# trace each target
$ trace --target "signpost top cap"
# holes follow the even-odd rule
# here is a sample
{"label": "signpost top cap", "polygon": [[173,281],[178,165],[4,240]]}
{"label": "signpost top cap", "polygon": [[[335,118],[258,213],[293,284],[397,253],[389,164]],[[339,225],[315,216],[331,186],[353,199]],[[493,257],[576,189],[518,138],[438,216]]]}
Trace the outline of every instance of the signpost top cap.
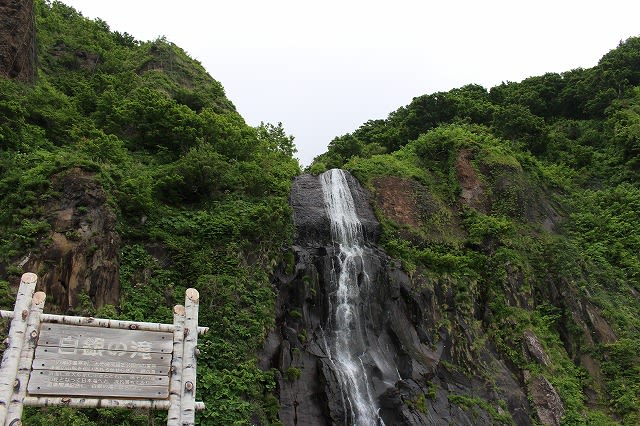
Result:
{"label": "signpost top cap", "polygon": [[186,297],[192,301],[194,302],[198,302],[199,300],[199,292],[194,288],[188,288],[186,291]]}
{"label": "signpost top cap", "polygon": [[28,273],[24,273],[21,278],[21,282],[28,283],[33,283],[37,282],[37,276],[36,274],[31,272],[26,272]]}

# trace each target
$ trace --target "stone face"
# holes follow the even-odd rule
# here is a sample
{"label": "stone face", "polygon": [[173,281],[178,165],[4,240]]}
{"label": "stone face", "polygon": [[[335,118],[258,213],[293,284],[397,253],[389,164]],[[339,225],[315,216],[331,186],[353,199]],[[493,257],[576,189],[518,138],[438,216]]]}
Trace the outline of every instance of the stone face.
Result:
{"label": "stone face", "polygon": [[544,366],[549,366],[550,362],[549,358],[545,352],[543,347],[541,343],[537,337],[533,332],[529,331],[525,331],[524,336],[524,342],[527,353],[540,364]]}
{"label": "stone face", "polygon": [[529,386],[532,399],[537,413],[540,420],[543,425],[556,426],[560,425],[565,412],[564,406],[557,392],[550,382],[545,377],[536,377],[531,382]]}
{"label": "stone face", "polygon": [[0,76],[12,78],[31,83],[35,80],[35,71],[36,55],[34,19],[34,0],[24,0],[20,1],[10,0],[0,0]]}
{"label": "stone face", "polygon": [[89,295],[96,309],[108,304],[117,305],[120,293],[118,252],[120,245],[120,238],[116,231],[116,215],[107,207],[105,190],[94,180],[93,174],[78,169],[72,169],[52,177],[52,188],[60,193],[59,197],[47,203],[45,210],[48,215],[47,219],[51,227],[50,242],[45,244],[37,255],[30,256],[22,269],[39,272],[38,286],[48,295],[48,305],[56,305],[61,312],[77,307],[79,302],[79,294],[83,293]]}
{"label": "stone face", "polygon": [[456,175],[461,187],[461,202],[466,205],[486,213],[489,209],[489,203],[486,191],[486,186],[479,177],[472,164],[471,165],[472,153],[469,149],[465,149],[458,152],[455,165],[456,169]]}
{"label": "stone face", "polygon": [[[516,377],[488,343],[474,355],[466,354],[470,364],[479,363],[492,366],[493,382],[449,369],[461,355],[454,349],[455,339],[451,331],[439,326],[441,306],[454,303],[452,294],[447,283],[433,283],[413,280],[397,263],[376,246],[381,230],[370,203],[370,196],[351,175],[346,175],[369,243],[364,247],[370,288],[363,290],[367,313],[363,321],[369,345],[366,357],[362,358],[372,393],[380,409],[379,413],[387,425],[496,424],[490,413],[478,405],[467,406],[450,402],[451,395],[460,395],[488,401],[499,411],[498,401],[504,401],[515,422],[520,425],[530,425],[529,407],[526,395]],[[351,419],[342,397],[332,362],[327,353],[326,333],[331,327],[331,304],[334,291],[328,282],[336,263],[332,260],[337,252],[330,238],[330,223],[325,210],[321,185],[318,176],[303,175],[295,179],[290,197],[296,230],[293,252],[295,258],[294,265],[282,265],[273,275],[278,292],[276,327],[268,336],[260,359],[261,368],[278,368],[278,394],[281,406],[280,418],[284,425],[308,425],[349,424]],[[463,323],[457,325],[463,335],[471,335],[471,330]],[[396,365],[396,371],[381,371],[380,365]],[[386,358],[388,363],[377,362],[377,358]]]}

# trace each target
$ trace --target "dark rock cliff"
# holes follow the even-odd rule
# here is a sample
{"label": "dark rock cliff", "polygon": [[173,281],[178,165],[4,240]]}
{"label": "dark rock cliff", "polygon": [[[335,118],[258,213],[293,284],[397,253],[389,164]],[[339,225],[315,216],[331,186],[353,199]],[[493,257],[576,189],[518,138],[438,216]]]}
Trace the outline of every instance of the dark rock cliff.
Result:
{"label": "dark rock cliff", "polygon": [[46,292],[49,298],[48,305],[54,305],[59,311],[64,312],[78,307],[80,295],[84,294],[89,296],[94,307],[99,308],[107,304],[118,305],[120,291],[118,254],[121,240],[116,230],[116,216],[107,205],[106,193],[91,173],[75,168],[53,176],[52,187],[59,196],[53,198],[46,204],[47,220],[51,227],[50,235],[41,245],[38,251],[28,255],[23,261],[23,270],[37,272],[39,276],[38,288]]}
{"label": "dark rock cliff", "polygon": [[35,78],[36,59],[34,17],[34,0],[17,1],[13,0],[0,0],[0,16],[2,20],[0,27],[0,76],[17,79],[26,82],[33,82]]}
{"label": "dark rock cliff", "polygon": [[[390,358],[397,367],[394,380],[389,380],[388,373],[377,369],[375,360],[364,360],[370,385],[378,404],[380,416],[387,425],[455,424],[464,425],[511,423],[530,425],[531,414],[523,378],[514,373],[488,342],[477,342],[468,364],[493,372],[490,378],[458,367],[459,345],[454,334],[439,313],[444,305],[454,306],[451,290],[441,283],[416,282],[376,245],[380,235],[380,228],[370,204],[370,196],[353,177],[347,175],[352,194],[367,238],[366,259],[371,288],[366,294],[366,333],[369,344],[375,346],[373,353]],[[270,333],[261,356],[261,367],[278,369],[278,393],[281,406],[280,419],[286,425],[313,425],[350,424],[341,397],[341,391],[326,350],[325,332],[330,325],[330,307],[333,289],[328,284],[336,251],[331,241],[330,224],[325,211],[321,184],[318,176],[302,175],[294,181],[291,197],[296,233],[289,264],[281,266],[274,276],[279,293],[277,304],[277,328]],[[465,330],[471,338],[470,325],[457,323],[456,328]]]}

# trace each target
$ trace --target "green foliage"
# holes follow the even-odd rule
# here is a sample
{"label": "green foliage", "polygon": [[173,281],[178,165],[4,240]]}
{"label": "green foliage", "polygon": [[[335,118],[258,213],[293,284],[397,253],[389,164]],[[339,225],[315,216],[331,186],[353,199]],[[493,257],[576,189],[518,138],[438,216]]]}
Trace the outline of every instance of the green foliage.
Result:
{"label": "green foliage", "polygon": [[[59,198],[51,182],[71,169],[80,168],[105,189],[109,207],[115,212],[120,236],[120,305],[102,307],[97,312],[89,295],[80,294],[76,313],[131,320],[172,322],[172,305],[183,303],[185,288],[198,287],[201,297],[200,323],[210,327],[211,332],[201,340],[202,357],[199,363],[198,396],[206,402],[208,410],[198,415],[199,424],[244,424],[258,420],[264,424],[278,424],[274,373],[260,371],[254,358],[268,327],[273,326],[275,295],[268,278],[291,234],[291,213],[287,202],[292,177],[300,172],[292,136],[287,135],[282,125],[262,124],[256,128],[247,125],[224,94],[224,88],[182,50],[164,38],[142,43],[126,33],[112,32],[104,21],[87,19],[59,1],[35,1],[39,64],[38,80],[33,87],[0,78],[0,269],[14,280],[23,271],[15,265],[29,253],[40,254],[51,239],[53,217],[49,211]],[[143,425],[162,422],[166,413],[51,408],[27,411],[26,424],[113,425]],[[78,239],[76,231],[68,230],[67,239]]]}
{"label": "green foliage", "polygon": [[[377,179],[392,176],[414,183],[419,225],[402,224],[382,216],[382,246],[401,262],[418,288],[437,289],[447,295],[446,303],[433,305],[439,319],[431,331],[447,330],[454,344],[453,359],[441,363],[461,372],[491,378],[489,367],[473,363],[488,340],[510,364],[547,378],[559,392],[566,409],[565,424],[611,424],[603,410],[586,406],[583,385],[594,388],[599,403],[626,424],[638,424],[640,308],[634,301],[640,291],[640,211],[639,172],[640,38],[631,38],[603,57],[596,67],[529,78],[519,83],[504,83],[489,90],[477,85],[417,97],[382,120],[370,120],[351,133],[336,137],[308,170],[317,173],[333,167],[346,167],[375,194]],[[80,295],[79,313],[136,320],[171,322],[171,306],[182,301],[186,287],[195,286],[201,292],[201,322],[211,329],[201,340],[198,390],[208,409],[197,416],[200,425],[278,424],[274,372],[260,370],[254,358],[267,330],[274,325],[274,294],[268,274],[280,263],[294,265],[284,249],[292,233],[288,195],[292,177],[299,173],[293,140],[280,123],[249,127],[224,94],[224,88],[182,50],[164,38],[142,43],[126,33],[112,32],[103,20],[89,20],[61,2],[37,0],[39,78],[34,87],[0,79],[0,269],[13,278],[23,272],[17,265],[29,253],[40,253],[51,236],[51,216],[45,209],[60,196],[52,188],[52,179],[75,167],[88,172],[105,190],[123,240],[120,255],[121,300],[118,307],[105,306],[96,312],[88,295]],[[50,408],[27,411],[27,424],[140,425],[163,421],[162,413]],[[583,326],[592,326],[576,306],[595,306],[617,338],[607,342],[584,336]],[[464,408],[487,411],[496,423],[512,424],[503,406],[470,396],[450,395],[450,401]],[[536,333],[552,363],[547,367],[534,362],[522,351],[524,331]],[[462,200],[465,172],[485,198],[473,206]],[[589,378],[576,361],[588,354],[601,364],[602,379]],[[433,384],[427,393],[411,403],[422,412],[438,390]],[[0,280],[0,298],[13,304],[11,288]],[[284,376],[294,382],[302,372],[294,366]],[[305,342],[308,333],[303,328],[298,337]]]}
{"label": "green foliage", "polygon": [[451,403],[468,410],[473,410],[479,408],[487,412],[496,424],[511,425],[515,424],[514,421],[508,411],[500,409],[501,412],[498,411],[498,407],[495,407],[485,400],[477,397],[455,394],[449,394],[448,398]]}
{"label": "green foliage", "polygon": [[[558,392],[567,411],[562,424],[615,424],[611,414],[623,424],[638,424],[640,402],[638,360],[640,336],[640,308],[638,304],[640,264],[640,195],[638,181],[640,75],[637,70],[640,56],[640,38],[631,38],[603,57],[596,67],[529,78],[519,83],[504,83],[487,91],[476,85],[414,98],[410,104],[391,113],[386,120],[370,120],[353,132],[336,138],[308,169],[315,173],[331,167],[345,167],[373,192],[374,203],[380,202],[380,179],[391,176],[405,180],[413,206],[415,223],[387,217],[382,203],[375,206],[382,225],[382,244],[387,252],[400,261],[420,292],[424,288],[447,295],[433,306],[439,319],[431,332],[448,331],[453,342],[451,368],[491,379],[491,368],[470,361],[488,340],[512,366],[547,378]],[[540,340],[551,363],[543,367],[523,351],[525,332],[533,332]],[[488,410],[486,401],[452,395],[454,404]],[[601,375],[589,376],[594,364],[599,365]],[[583,310],[586,303],[599,313],[595,316]],[[437,231],[448,228],[449,235]],[[409,401],[414,408],[420,401]]]}
{"label": "green foliage", "polygon": [[293,382],[299,379],[302,373],[300,369],[295,367],[289,367],[285,372],[285,377],[288,381]]}

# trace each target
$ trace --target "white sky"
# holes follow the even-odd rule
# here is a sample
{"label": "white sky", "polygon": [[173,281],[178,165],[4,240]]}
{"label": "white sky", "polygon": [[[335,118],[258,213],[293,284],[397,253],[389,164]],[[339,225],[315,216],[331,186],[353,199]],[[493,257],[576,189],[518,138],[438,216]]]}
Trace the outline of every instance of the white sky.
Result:
{"label": "white sky", "polygon": [[225,0],[219,1],[171,0],[63,0],[87,17],[104,19],[113,30],[130,33],[139,40],[151,40],[163,35],[201,62],[210,74],[224,86],[228,97],[250,125],[282,122],[287,133],[295,135],[300,162],[307,166],[315,156],[326,151],[327,144],[335,137],[354,130],[369,119],[385,118],[389,113],[420,95],[476,83],[488,88],[506,81],[519,81],[529,76],[594,66],[603,55],[628,37],[640,35],[640,2],[636,0],[519,0],[328,0],[316,1],[294,0]]}

